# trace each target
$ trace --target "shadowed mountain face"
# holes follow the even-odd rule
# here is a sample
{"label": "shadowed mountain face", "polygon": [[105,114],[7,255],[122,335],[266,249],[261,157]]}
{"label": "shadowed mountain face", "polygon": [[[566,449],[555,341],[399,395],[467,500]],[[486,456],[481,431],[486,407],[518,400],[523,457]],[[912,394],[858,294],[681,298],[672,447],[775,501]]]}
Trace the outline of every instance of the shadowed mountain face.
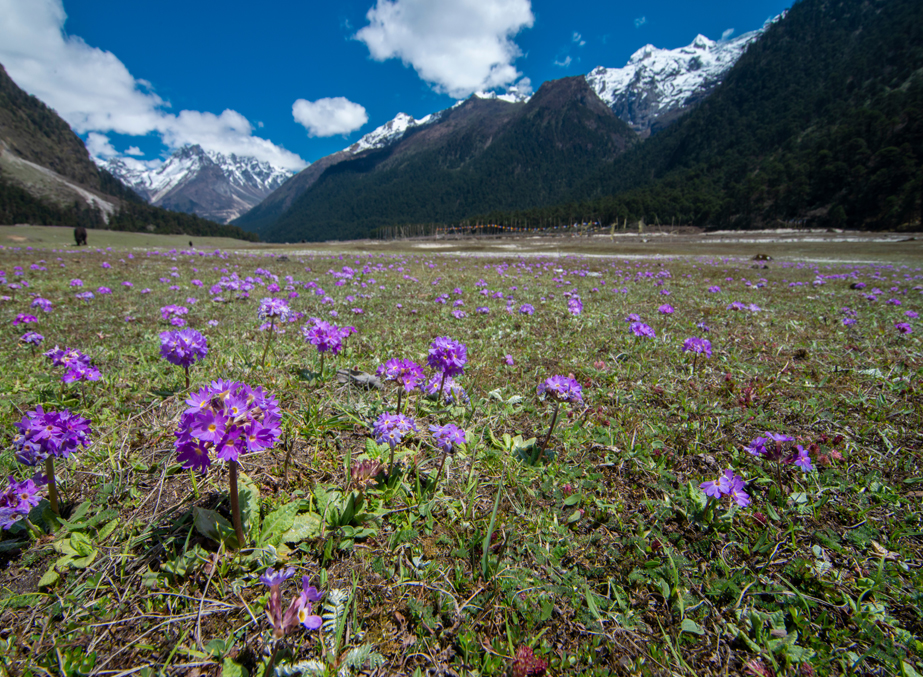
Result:
{"label": "shadowed mountain face", "polygon": [[339,239],[367,236],[373,229],[394,223],[420,223],[461,219],[471,214],[500,209],[514,209],[560,200],[601,163],[610,162],[636,141],[636,134],[604,104],[581,76],[545,83],[527,103],[474,97],[423,122],[403,129],[400,136],[382,145],[355,152],[350,148],[316,162],[235,224],[257,231],[263,238],[277,241]]}

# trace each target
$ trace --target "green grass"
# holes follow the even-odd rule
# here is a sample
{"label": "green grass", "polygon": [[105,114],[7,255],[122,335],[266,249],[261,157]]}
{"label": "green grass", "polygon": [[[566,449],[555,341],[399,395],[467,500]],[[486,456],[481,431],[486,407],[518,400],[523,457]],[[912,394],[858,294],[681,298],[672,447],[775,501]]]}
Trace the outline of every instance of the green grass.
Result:
{"label": "green grass", "polygon": [[[346,656],[373,674],[509,674],[521,645],[549,663],[548,674],[635,675],[810,674],[912,674],[923,671],[921,472],[921,326],[903,313],[921,310],[921,263],[809,264],[776,259],[762,269],[746,258],[631,259],[459,257],[428,252],[297,254],[293,250],[260,248],[220,257],[184,251],[147,255],[140,240],[104,242],[91,230],[89,250],[53,252],[47,239],[0,250],[0,266],[11,283],[16,265],[29,285],[2,302],[0,472],[21,479],[31,474],[13,458],[14,425],[31,408],[69,409],[92,420],[93,444],[55,466],[67,522],[57,524],[40,505],[31,518],[48,533],[36,539],[20,524],[0,539],[0,650],[8,674],[261,674],[275,648],[265,613],[269,590],[257,578],[269,567],[293,566],[298,575],[282,586],[286,605],[303,574],[327,593],[324,632],[290,634],[274,663],[285,671],[312,659],[330,674]],[[186,396],[182,372],[159,357],[160,306],[187,305],[189,325],[208,336],[209,355],[191,369],[192,391],[219,377],[261,386],[279,400],[284,433],[272,451],[242,456],[242,498],[260,509],[248,513],[250,547],[236,552],[198,517],[212,510],[228,519],[227,470],[218,462],[204,479],[179,468],[172,444]],[[375,369],[391,357],[425,362],[430,341],[443,335],[466,343],[469,362],[460,380],[471,403],[449,406],[413,395],[403,401],[421,431],[397,451],[398,471],[352,493],[345,471],[367,457],[388,460],[388,451],[370,440],[372,420],[397,405],[394,385],[367,391],[336,381],[335,368]],[[305,315],[274,338],[264,367],[257,309],[264,287],[214,303],[208,289],[225,275],[254,276],[259,268],[278,276],[279,285],[316,282],[334,302],[299,285],[291,308]],[[780,476],[744,448],[765,431],[790,434],[832,460],[810,474],[786,464]],[[518,447],[547,433],[553,406],[535,396],[538,383],[554,374],[573,375],[583,387],[585,406],[563,405],[545,457],[534,463]],[[44,349],[67,345],[87,353],[103,375],[98,383],[61,384],[61,371],[16,341],[29,328],[45,335]],[[331,311],[358,330],[320,375],[317,351],[300,336],[305,320]],[[746,478],[752,506],[708,505],[699,485],[729,468]],[[450,458],[436,483],[440,459],[427,427],[450,422],[468,431],[468,445]],[[695,365],[680,348],[687,336],[706,336],[715,352]],[[73,278],[114,290],[85,303],[74,299]],[[654,340],[635,338],[622,319],[636,312],[658,333]],[[578,291],[585,305],[580,317],[566,313],[566,291]],[[29,310],[33,292],[53,301],[50,314]],[[37,324],[12,326],[18,312],[39,315]],[[734,301],[760,306],[760,312],[726,310]],[[341,287],[328,271],[357,270]],[[813,286],[817,272],[827,275],[857,273]],[[858,323],[843,326],[844,306],[856,310]],[[893,324],[907,320],[915,333],[900,335]],[[512,314],[494,292],[515,297]],[[876,286],[883,291],[873,303],[863,297]],[[532,316],[517,313],[524,302],[536,306]],[[467,318],[450,314],[458,297]],[[657,313],[663,302],[676,307],[672,316]]]}

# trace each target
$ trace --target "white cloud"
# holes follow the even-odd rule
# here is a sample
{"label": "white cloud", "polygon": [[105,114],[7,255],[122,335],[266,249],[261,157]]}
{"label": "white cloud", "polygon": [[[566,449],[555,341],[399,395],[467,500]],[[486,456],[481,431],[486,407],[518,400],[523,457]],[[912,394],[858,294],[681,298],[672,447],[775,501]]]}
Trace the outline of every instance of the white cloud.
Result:
{"label": "white cloud", "polygon": [[[151,83],[134,77],[114,54],[88,45],[78,36],[66,35],[63,30],[67,16],[60,0],[0,0],[0,61],[17,84],[53,108],[79,133],[116,133],[135,136],[158,132],[168,146],[175,147],[184,143],[198,143],[204,148],[225,153],[249,154],[289,169],[302,169],[306,164],[300,157],[266,140],[252,136],[252,127],[238,112],[226,111],[220,115],[194,111],[166,112],[170,105],[154,92]],[[102,141],[94,136],[96,145]]]}
{"label": "white cloud", "polygon": [[645,24],[647,21],[646,16],[642,16],[635,19],[634,22],[635,27],[638,28]]}
{"label": "white cloud", "polygon": [[97,158],[107,158],[117,156],[118,153],[112,145],[109,139],[106,135],[95,132],[90,132],[86,140],[86,147],[92,157]]}
{"label": "white cloud", "polygon": [[144,152],[140,150],[137,146],[132,146],[127,149],[124,152],[125,155],[134,156],[143,156]]}
{"label": "white cloud", "polygon": [[734,28],[730,28],[722,32],[721,38],[722,42],[728,40],[734,34],[735,30]]}
{"label": "white cloud", "polygon": [[420,77],[436,90],[462,99],[474,92],[509,86],[522,76],[512,64],[522,53],[512,38],[524,28],[532,27],[534,20],[529,0],[378,0],[365,16],[370,23],[355,34],[355,38],[365,43],[374,59],[381,61],[399,57],[405,65],[412,66]]}
{"label": "white cloud", "polygon": [[303,99],[299,99],[293,104],[292,111],[295,121],[304,126],[308,131],[308,135],[312,137],[327,137],[337,135],[345,135],[362,127],[368,120],[366,108],[343,97],[323,98],[313,102]]}
{"label": "white cloud", "polygon": [[586,43],[586,41],[582,39],[582,35],[578,32],[574,32],[572,37],[572,41],[580,46],[584,46]]}
{"label": "white cloud", "polygon": [[570,65],[573,59],[568,55],[562,60],[555,60],[553,65],[560,67],[566,67]]}

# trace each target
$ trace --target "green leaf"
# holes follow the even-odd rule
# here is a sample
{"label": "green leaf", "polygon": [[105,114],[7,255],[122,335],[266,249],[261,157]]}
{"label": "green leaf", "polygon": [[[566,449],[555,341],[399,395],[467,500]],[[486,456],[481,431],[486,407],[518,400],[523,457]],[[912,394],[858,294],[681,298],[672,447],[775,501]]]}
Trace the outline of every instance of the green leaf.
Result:
{"label": "green leaf", "polygon": [[305,513],[295,517],[291,528],[284,533],[282,537],[282,541],[288,543],[296,543],[308,539],[320,537],[321,531],[321,517],[315,513]]}
{"label": "green leaf", "polygon": [[108,538],[118,525],[120,519],[116,518],[108,523],[98,532],[97,537],[97,542],[102,543]]}
{"label": "green leaf", "polygon": [[93,545],[89,538],[83,532],[74,532],[71,535],[69,540],[75,554],[80,557],[86,557],[95,552]]}
{"label": "green leaf", "polygon": [[98,553],[95,549],[85,557],[77,558],[73,558],[70,563],[70,566],[74,568],[86,568],[94,561]]}
{"label": "green leaf", "polygon": [[229,658],[225,658],[222,665],[222,677],[249,677],[249,673],[247,669],[235,662]]}
{"label": "green leaf", "polygon": [[238,546],[236,536],[232,525],[217,512],[197,507],[193,511],[195,528],[202,535],[212,540],[226,543],[228,547],[236,549]]}
{"label": "green leaf", "polygon": [[269,513],[263,521],[261,535],[259,541],[261,545],[278,545],[283,534],[293,527],[295,517],[301,505],[301,501],[295,500]]}
{"label": "green leaf", "polygon": [[47,570],[38,583],[38,587],[52,586],[60,580],[60,576],[55,569],[54,565]]}
{"label": "green leaf", "polygon": [[248,536],[258,532],[259,524],[260,502],[260,493],[258,488],[254,482],[244,473],[239,474],[238,490],[242,523],[244,534]]}
{"label": "green leaf", "polygon": [[681,627],[681,631],[690,633],[695,634],[700,636],[705,634],[705,630],[698,624],[694,621],[687,618],[682,620]]}

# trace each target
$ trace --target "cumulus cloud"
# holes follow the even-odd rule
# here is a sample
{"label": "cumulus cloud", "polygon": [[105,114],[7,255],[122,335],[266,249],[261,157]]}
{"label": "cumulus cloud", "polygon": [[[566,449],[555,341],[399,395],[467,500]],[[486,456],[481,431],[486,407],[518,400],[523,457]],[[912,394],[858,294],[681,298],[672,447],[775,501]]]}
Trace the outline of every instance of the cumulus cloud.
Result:
{"label": "cumulus cloud", "polygon": [[99,158],[107,158],[117,156],[118,153],[112,145],[109,139],[106,135],[95,132],[90,132],[86,140],[86,147],[92,157]]}
{"label": "cumulus cloud", "polygon": [[647,22],[646,16],[642,16],[635,19],[634,20],[634,24],[636,28],[639,28]]}
{"label": "cumulus cloud", "polygon": [[534,22],[530,0],[378,0],[365,16],[370,23],[355,34],[355,38],[365,44],[375,60],[382,61],[399,57],[405,65],[413,67],[421,79],[431,84],[435,90],[461,99],[475,92],[509,86],[522,76],[512,64],[521,55],[521,51],[512,38],[523,29],[531,27]]}
{"label": "cumulus cloud", "polygon": [[730,39],[733,34],[734,34],[735,30],[734,28],[731,28],[724,30],[721,36],[721,40],[724,41]]}
{"label": "cumulus cloud", "polygon": [[[225,153],[247,154],[289,169],[302,169],[306,164],[300,157],[266,140],[252,136],[252,126],[237,112],[226,110],[220,115],[195,111],[168,112],[170,105],[154,92],[151,83],[133,77],[126,67],[114,54],[89,45],[77,36],[66,35],[63,29],[67,17],[61,0],[0,0],[0,61],[17,84],[53,108],[79,133],[96,133],[102,137],[107,132],[136,136],[157,132],[170,148],[187,143],[198,143],[204,148]],[[102,144],[102,139],[94,136],[93,144]]]}
{"label": "cumulus cloud", "polygon": [[144,152],[140,150],[137,146],[132,146],[122,152],[126,155],[135,156],[143,156]]}
{"label": "cumulus cloud", "polygon": [[293,104],[292,111],[295,121],[304,126],[308,131],[308,135],[312,137],[327,137],[337,135],[346,135],[362,127],[368,120],[366,108],[343,97],[323,98],[313,102],[303,99],[299,99]]}

